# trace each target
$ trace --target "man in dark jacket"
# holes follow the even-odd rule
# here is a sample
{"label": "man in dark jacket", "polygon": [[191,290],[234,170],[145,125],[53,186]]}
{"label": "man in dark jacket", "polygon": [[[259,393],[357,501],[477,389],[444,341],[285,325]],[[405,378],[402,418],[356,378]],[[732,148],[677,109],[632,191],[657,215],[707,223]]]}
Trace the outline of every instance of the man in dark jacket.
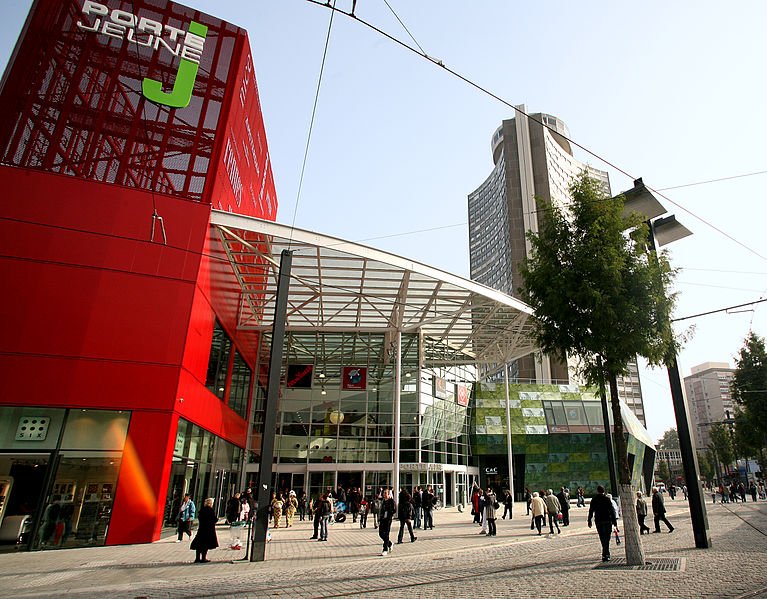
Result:
{"label": "man in dark jacket", "polygon": [[391,495],[391,491],[388,488],[383,490],[383,498],[379,515],[379,536],[382,540],[383,544],[382,556],[386,556],[391,553],[392,545],[390,538],[390,534],[392,521],[397,511],[396,503]]}
{"label": "man in dark jacket", "polygon": [[666,518],[665,514],[666,512],[663,498],[659,492],[657,487],[653,487],[652,492],[652,508],[654,516],[655,533],[661,533],[660,522],[663,521],[666,525],[668,527],[669,533],[673,532],[674,528]]}
{"label": "man in dark jacket", "polygon": [[433,524],[432,513],[436,499],[431,486],[428,486],[426,490],[422,494],[423,523],[424,530],[430,529],[434,528]]}
{"label": "man in dark jacket", "polygon": [[412,500],[415,512],[414,517],[414,528],[421,528],[421,523],[422,495],[420,486],[416,486],[413,491]]}
{"label": "man in dark jacket", "polygon": [[565,487],[561,487],[560,492],[556,494],[557,497],[560,503],[560,508],[562,515],[562,522],[563,526],[569,526],[570,495],[569,494]]}
{"label": "man in dark jacket", "polygon": [[410,494],[403,488],[399,493],[397,517],[400,523],[397,544],[402,544],[405,526],[407,526],[411,542],[415,542],[417,539],[413,532],[412,521],[414,518],[414,508]]}
{"label": "man in dark jacket", "polygon": [[588,518],[588,527],[592,528],[592,521],[595,521],[597,529],[602,547],[602,561],[607,562],[610,558],[610,540],[613,527],[617,525],[616,515],[611,501],[605,494],[605,489],[600,484],[597,488],[597,493],[591,500]]}

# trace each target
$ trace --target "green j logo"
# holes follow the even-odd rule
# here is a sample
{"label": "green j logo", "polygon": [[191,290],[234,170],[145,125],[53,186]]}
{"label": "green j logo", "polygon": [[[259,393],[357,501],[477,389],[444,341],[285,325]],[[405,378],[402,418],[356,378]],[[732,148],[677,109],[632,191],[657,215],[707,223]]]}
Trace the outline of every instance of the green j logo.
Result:
{"label": "green j logo", "polygon": [[[152,79],[144,78],[142,84],[142,91],[144,96],[151,101],[160,104],[175,108],[184,108],[190,103],[192,93],[198,70],[198,63],[190,60],[182,53],[176,77],[172,91],[168,94],[162,90],[162,83]],[[209,29],[204,25],[191,21],[189,28],[189,35],[187,35],[187,45],[190,45],[190,37],[197,51],[202,52],[202,45]],[[192,56],[196,58],[196,51]]]}

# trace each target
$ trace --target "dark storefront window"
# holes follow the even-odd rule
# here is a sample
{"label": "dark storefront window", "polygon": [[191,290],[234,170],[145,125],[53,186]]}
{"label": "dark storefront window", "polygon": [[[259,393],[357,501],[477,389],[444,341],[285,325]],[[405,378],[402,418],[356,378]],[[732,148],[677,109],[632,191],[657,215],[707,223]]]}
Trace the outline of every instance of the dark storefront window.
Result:
{"label": "dark storefront window", "polygon": [[83,409],[68,410],[36,407],[1,407],[0,412],[0,545],[12,548],[20,544],[31,548],[48,549],[103,545],[106,539],[130,417],[130,412]]}
{"label": "dark storefront window", "polygon": [[237,350],[235,350],[230,388],[229,401],[229,406],[243,418],[247,418],[248,393],[252,376],[251,370]]}
{"label": "dark storefront window", "polygon": [[178,427],[165,510],[164,519],[167,526],[175,525],[179,506],[184,493],[190,493],[198,509],[202,506],[204,500],[210,497],[214,498],[214,508],[219,516],[223,515],[226,503],[235,490],[239,490],[239,483],[242,454],[242,449],[181,418]]}
{"label": "dark storefront window", "polygon": [[228,371],[230,354],[232,347],[232,342],[218,321],[216,321],[213,334],[206,379],[206,387],[220,398],[224,398],[226,382]]}

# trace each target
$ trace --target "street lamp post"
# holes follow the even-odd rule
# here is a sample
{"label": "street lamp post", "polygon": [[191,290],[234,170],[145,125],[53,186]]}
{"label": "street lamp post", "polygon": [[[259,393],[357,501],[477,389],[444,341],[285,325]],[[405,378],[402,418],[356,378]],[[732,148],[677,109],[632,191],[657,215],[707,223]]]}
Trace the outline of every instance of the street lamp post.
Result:
{"label": "street lamp post", "polygon": [[[676,420],[685,479],[688,489],[688,498],[696,548],[711,548],[711,542],[703,494],[701,486],[697,458],[692,442],[688,409],[681,383],[676,355],[673,355],[667,367],[672,399]],[[636,212],[646,217],[649,228],[649,250],[656,251],[656,244],[662,246],[692,234],[689,230],[679,223],[673,215],[662,218],[657,218],[667,211],[646,187],[640,178],[634,182],[634,188],[622,194],[625,198],[624,211],[628,214]]]}

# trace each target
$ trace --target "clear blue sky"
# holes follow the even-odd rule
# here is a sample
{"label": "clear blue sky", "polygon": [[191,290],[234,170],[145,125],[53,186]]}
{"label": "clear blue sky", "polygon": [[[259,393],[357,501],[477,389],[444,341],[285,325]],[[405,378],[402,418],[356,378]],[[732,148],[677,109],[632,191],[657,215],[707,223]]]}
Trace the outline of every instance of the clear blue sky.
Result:
{"label": "clear blue sky", "polygon": [[[764,116],[767,3],[754,1],[732,4],[704,1],[620,3],[606,1],[514,3],[505,1],[388,0],[425,52],[511,103],[560,116],[568,125],[573,139],[657,189],[767,169],[767,120]],[[513,116],[512,110],[344,15],[335,14],[302,190],[297,204],[298,184],[331,11],[303,0],[190,0],[184,3],[242,26],[249,31],[280,205],[278,221],[366,243],[468,277],[467,196],[491,171],[490,137],[502,120]],[[766,174],[668,191],[666,205],[695,235],[674,245],[670,254],[678,273],[678,317],[759,299],[767,293]],[[732,362],[749,328],[765,335],[767,303],[750,312],[710,316],[690,321],[696,330],[678,359],[683,377],[691,367],[706,361]],[[647,371],[641,377],[652,438],[675,425],[665,370]],[[0,68],[7,62],[31,1],[0,2]],[[356,15],[413,46],[412,41],[383,0],[358,0]],[[577,157],[609,172],[614,193],[630,188],[633,180],[579,152]],[[337,7],[349,11],[352,0],[337,0]],[[738,240],[745,248],[711,226]]]}

